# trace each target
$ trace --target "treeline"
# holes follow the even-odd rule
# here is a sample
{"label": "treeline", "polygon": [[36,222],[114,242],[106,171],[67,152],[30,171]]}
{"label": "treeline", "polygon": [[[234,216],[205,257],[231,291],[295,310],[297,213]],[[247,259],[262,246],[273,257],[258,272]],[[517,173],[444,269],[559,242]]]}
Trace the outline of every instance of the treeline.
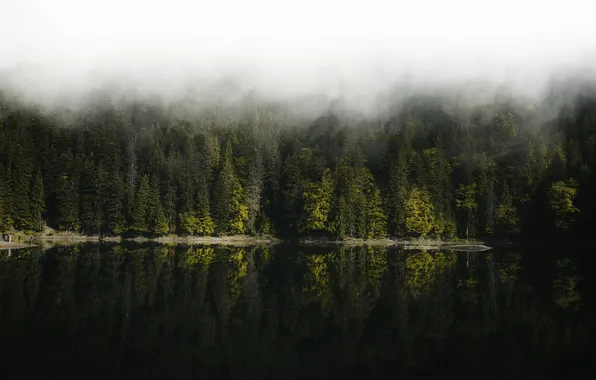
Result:
{"label": "treeline", "polygon": [[82,111],[46,113],[31,105],[0,96],[0,230],[42,230],[46,225],[58,230],[107,235],[161,235],[175,233],[185,235],[273,234],[369,238],[389,237],[542,236],[590,236],[596,213],[596,98],[582,96],[561,111],[556,118],[544,117],[553,110],[505,103],[472,107],[437,98],[412,98],[392,114],[368,118],[347,117],[335,109],[312,120],[298,117],[280,105],[258,104],[232,110],[213,106],[183,117],[175,108],[140,102],[114,103],[107,101],[93,103]]}

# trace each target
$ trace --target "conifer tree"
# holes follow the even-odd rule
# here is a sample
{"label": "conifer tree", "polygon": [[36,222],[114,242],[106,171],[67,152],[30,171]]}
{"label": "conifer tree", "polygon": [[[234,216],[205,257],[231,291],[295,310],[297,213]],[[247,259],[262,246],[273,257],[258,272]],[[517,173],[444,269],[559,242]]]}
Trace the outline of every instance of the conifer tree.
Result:
{"label": "conifer tree", "polygon": [[390,161],[389,172],[389,178],[387,190],[385,196],[385,206],[388,222],[388,234],[391,236],[403,236],[406,232],[404,228],[405,224],[405,213],[403,207],[407,193],[407,171],[406,164],[403,159],[392,158]]}
{"label": "conifer tree", "polygon": [[122,198],[124,190],[124,185],[117,172],[116,172],[109,176],[106,184],[104,210],[103,208],[103,218],[104,224],[103,229],[107,234],[119,235],[126,231],[123,211],[123,200]]}
{"label": "conifer tree", "polygon": [[570,178],[567,182],[560,181],[556,182],[551,185],[548,190],[548,197],[550,206],[555,215],[555,226],[562,230],[568,230],[575,221],[575,216],[579,211],[579,210],[574,203],[576,197],[577,197],[579,185],[573,178]]}
{"label": "conifer tree", "polygon": [[31,228],[36,231],[41,231],[43,227],[43,214],[45,210],[44,189],[42,176],[41,171],[38,170],[30,190],[30,205],[29,209],[30,215],[29,219],[31,224]]}
{"label": "conifer tree", "polygon": [[296,154],[292,154],[287,156],[282,169],[282,187],[284,224],[289,228],[296,230],[300,223],[301,215],[302,191],[301,193],[302,179],[301,172],[298,158]]}
{"label": "conifer tree", "polygon": [[57,219],[59,229],[63,231],[70,231],[74,232],[78,231],[80,227],[79,216],[79,199],[74,180],[70,177],[66,175],[62,175],[58,181],[57,195],[56,199],[57,203],[58,218]]}
{"label": "conifer tree", "polygon": [[6,195],[6,187],[7,182],[4,177],[5,173],[4,168],[0,162],[0,233],[11,230],[13,226],[12,219],[7,206],[8,199]]}
{"label": "conifer tree", "polygon": [[304,232],[325,231],[329,229],[328,221],[331,208],[334,190],[332,176],[330,169],[325,169],[322,176],[321,181],[317,182],[307,181],[304,186],[303,192],[305,220],[302,224],[300,231]]}
{"label": "conifer tree", "polygon": [[405,216],[405,230],[407,234],[422,237],[426,237],[433,228],[435,221],[434,206],[432,205],[430,193],[425,189],[420,189],[414,186],[408,193],[403,205]]}
{"label": "conifer tree", "polygon": [[99,232],[101,225],[100,191],[101,183],[99,172],[100,169],[92,162],[85,162],[80,176],[79,189],[80,196],[79,200],[80,206],[79,216],[82,231],[89,234],[96,234]]}
{"label": "conifer tree", "polygon": [[195,212],[197,221],[196,228],[196,233],[199,235],[209,235],[214,233],[215,226],[211,216],[211,211],[209,195],[209,185],[208,180],[210,177],[210,170],[202,164],[203,169],[198,178],[196,201],[196,212]]}
{"label": "conifer tree", "polygon": [[30,218],[31,214],[29,208],[30,204],[29,191],[32,180],[32,176],[31,157],[27,157],[24,147],[20,143],[14,147],[13,152],[10,185],[10,202],[8,206],[11,210],[12,218],[15,225],[18,229],[28,229],[32,227]]}
{"label": "conifer tree", "polygon": [[363,173],[364,185],[365,187],[363,192],[366,203],[365,217],[366,223],[366,231],[364,237],[369,239],[374,238],[380,238],[386,236],[387,232],[387,225],[386,220],[387,218],[383,210],[380,190],[376,187],[373,176],[368,169],[364,168]]}
{"label": "conifer tree", "polygon": [[240,234],[245,231],[246,223],[248,216],[248,209],[245,203],[245,195],[241,185],[236,176],[234,170],[232,163],[232,151],[231,142],[228,141],[224,150],[222,160],[221,167],[214,185],[213,206],[213,213],[215,224],[215,230],[219,235],[230,234]]}
{"label": "conifer tree", "polygon": [[518,212],[513,202],[513,198],[506,182],[503,187],[501,198],[496,210],[496,220],[499,232],[506,234],[511,234],[519,232],[519,223]]}
{"label": "conifer tree", "polygon": [[140,183],[135,198],[135,205],[132,210],[132,223],[130,228],[133,232],[141,234],[149,232],[148,217],[148,209],[151,195],[150,194],[149,178],[146,175],[141,177]]}
{"label": "conifer tree", "polygon": [[169,233],[169,227],[168,222],[160,196],[160,188],[156,178],[154,177],[151,183],[147,208],[147,219],[150,231],[154,234],[159,235],[163,235]]}

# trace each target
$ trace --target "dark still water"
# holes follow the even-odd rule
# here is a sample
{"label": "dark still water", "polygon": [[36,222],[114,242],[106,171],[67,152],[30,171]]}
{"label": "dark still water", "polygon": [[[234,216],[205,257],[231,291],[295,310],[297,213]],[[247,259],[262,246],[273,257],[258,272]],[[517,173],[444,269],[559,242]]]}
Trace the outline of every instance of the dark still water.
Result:
{"label": "dark still water", "polygon": [[7,378],[83,378],[323,379],[368,378],[533,379],[566,379],[589,378],[594,374],[594,335],[593,280],[588,274],[590,254],[577,249],[512,251],[463,252],[405,251],[382,248],[247,248],[204,246],[81,245],[43,250],[0,251],[0,369]]}

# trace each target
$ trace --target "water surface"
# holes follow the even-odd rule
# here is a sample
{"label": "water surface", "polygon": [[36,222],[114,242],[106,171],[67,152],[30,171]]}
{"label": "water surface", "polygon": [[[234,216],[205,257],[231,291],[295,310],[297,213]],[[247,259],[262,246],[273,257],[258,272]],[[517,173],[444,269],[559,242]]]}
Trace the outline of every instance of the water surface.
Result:
{"label": "water surface", "polygon": [[21,378],[87,378],[320,379],[373,378],[528,379],[585,378],[594,373],[592,279],[587,274],[588,256],[578,249],[493,250],[484,252],[402,251],[392,248],[300,248],[289,246],[243,248],[212,246],[116,245],[82,244],[76,246],[20,250],[9,257],[0,250],[0,368]]}

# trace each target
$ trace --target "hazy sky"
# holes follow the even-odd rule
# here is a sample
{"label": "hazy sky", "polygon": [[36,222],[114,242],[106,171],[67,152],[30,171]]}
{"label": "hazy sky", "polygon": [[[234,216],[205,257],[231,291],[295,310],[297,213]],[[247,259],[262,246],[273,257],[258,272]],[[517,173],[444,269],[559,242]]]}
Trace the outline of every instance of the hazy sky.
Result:
{"label": "hazy sky", "polygon": [[386,87],[393,80],[408,75],[416,85],[446,82],[463,83],[468,79],[481,78],[491,81],[509,80],[520,91],[534,88],[552,73],[587,65],[596,48],[596,22],[592,21],[596,6],[589,0],[422,0],[410,1],[358,0],[216,0],[205,1],[169,0],[0,0],[0,66],[10,84],[33,96],[48,94],[87,91],[108,78],[135,80],[140,89],[176,92],[190,78],[210,80],[232,73],[247,86],[265,93],[283,96],[313,91],[367,98]]}

